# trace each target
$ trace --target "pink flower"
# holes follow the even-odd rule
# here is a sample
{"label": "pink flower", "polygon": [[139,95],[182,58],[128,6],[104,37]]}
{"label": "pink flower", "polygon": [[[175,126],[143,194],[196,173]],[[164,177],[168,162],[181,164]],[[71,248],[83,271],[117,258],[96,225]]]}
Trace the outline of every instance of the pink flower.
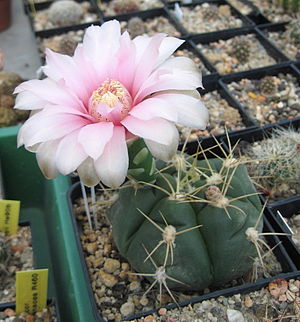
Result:
{"label": "pink flower", "polygon": [[33,80],[27,81],[18,86],[14,92],[18,94],[15,108],[33,110],[32,114],[19,131],[18,145],[36,153],[39,166],[47,178],[54,178],[60,173],[65,175],[77,170],[82,181],[89,186],[97,184],[100,180],[105,184],[112,187],[119,186],[125,180],[128,168],[128,154],[126,140],[141,136],[154,156],[163,160],[169,160],[176,151],[178,143],[178,132],[173,122],[196,128],[204,129],[208,119],[208,114],[200,99],[196,88],[201,86],[201,75],[192,61],[184,57],[169,58],[171,54],[182,44],[182,40],[160,34],[151,37],[139,36],[132,41],[126,31],[121,35],[119,22],[115,20],[104,23],[101,27],[93,25],[87,29],[82,44],[78,45],[73,57],[56,53],[46,49],[46,64],[42,69],[48,78],[41,80]]}

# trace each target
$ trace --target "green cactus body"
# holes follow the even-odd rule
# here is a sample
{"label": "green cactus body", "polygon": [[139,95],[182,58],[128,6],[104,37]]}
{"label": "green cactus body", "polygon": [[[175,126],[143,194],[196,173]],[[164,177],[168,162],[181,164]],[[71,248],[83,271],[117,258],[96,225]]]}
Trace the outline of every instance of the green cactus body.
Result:
{"label": "green cactus body", "polygon": [[[185,287],[173,280],[167,280],[168,288],[179,289],[200,290],[210,286],[217,286],[239,277],[250,271],[256,252],[254,244],[248,240],[245,231],[250,227],[254,227],[258,219],[261,209],[260,201],[243,165],[233,168],[225,168],[222,159],[211,159],[208,166],[206,161],[197,161],[197,169],[201,169],[201,174],[190,176],[191,181],[185,186],[185,190],[198,189],[193,198],[203,201],[191,202],[184,191],[174,194],[178,189],[178,182],[176,176],[179,172],[173,167],[163,171],[157,175],[156,186],[143,186],[137,189],[129,186],[120,190],[118,199],[109,210],[108,216],[112,224],[114,240],[121,254],[128,260],[135,270],[141,273],[152,273],[156,270],[152,261],[159,267],[165,266],[167,275],[185,284]],[[229,206],[225,209],[205,201],[212,200],[215,192],[219,193],[223,190],[222,183],[212,185],[207,183],[207,176],[213,172],[222,174],[223,178],[231,178],[226,195],[229,201]],[[162,231],[166,226],[175,228],[177,233],[172,250],[174,256],[166,256],[167,244],[162,241]],[[151,261],[147,256],[145,249],[151,254]],[[260,232],[262,228],[261,221],[257,228]],[[179,233],[190,228],[189,232]],[[203,225],[195,229],[191,228],[199,225]],[[240,198],[234,201],[229,200],[234,198]],[[148,216],[147,219],[141,212]]]}
{"label": "green cactus body", "polygon": [[279,6],[283,8],[286,11],[296,12],[299,11],[300,5],[300,0],[271,0],[271,2],[277,6]]}
{"label": "green cactus body", "polygon": [[237,58],[239,62],[243,64],[244,63],[248,62],[251,52],[251,45],[249,40],[245,37],[237,37],[233,39],[232,44],[232,50],[231,54],[236,58]]}

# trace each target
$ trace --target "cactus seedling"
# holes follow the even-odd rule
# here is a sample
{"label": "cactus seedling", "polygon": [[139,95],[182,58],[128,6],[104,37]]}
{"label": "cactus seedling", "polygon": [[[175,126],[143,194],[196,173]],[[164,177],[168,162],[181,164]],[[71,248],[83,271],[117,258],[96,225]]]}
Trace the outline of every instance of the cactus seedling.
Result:
{"label": "cactus seedling", "polygon": [[72,0],[62,0],[60,1],[56,1],[52,3],[49,9],[48,16],[49,20],[55,25],[60,26],[66,26],[79,23],[83,14],[83,10],[80,4],[79,4]]}
{"label": "cactus seedling", "polygon": [[137,11],[140,9],[140,5],[138,0],[113,0],[112,2],[112,6],[116,14],[117,15],[121,14],[126,13]]}
{"label": "cactus seedling", "polygon": [[277,85],[274,77],[270,76],[266,76],[260,80],[260,90],[261,94],[268,97],[269,96],[273,96],[277,91]]}
{"label": "cactus seedling", "polygon": [[299,184],[300,176],[300,155],[299,151],[300,137],[300,133],[291,129],[279,129],[281,128],[274,130],[270,138],[262,141],[257,145],[252,147],[252,151],[250,153],[250,158],[256,162],[250,162],[249,169],[250,175],[254,177],[258,184],[262,186],[273,194],[280,193],[282,189],[287,190],[287,185],[296,189]]}
{"label": "cactus seedling", "polygon": [[[155,173],[155,183],[141,184],[134,188],[131,184],[126,185],[120,190],[118,199],[109,210],[108,216],[112,224],[114,240],[121,254],[125,257],[140,275],[144,275],[152,281],[151,289],[157,279],[157,269],[163,267],[165,275],[164,284],[170,289],[187,289],[200,290],[210,286],[218,286],[246,274],[252,267],[252,259],[256,253],[256,247],[247,237],[246,232],[249,227],[253,227],[257,224],[256,229],[259,235],[263,225],[259,217],[261,208],[257,193],[249,178],[245,167],[232,157],[232,152],[225,158],[208,159],[203,151],[204,160],[200,161],[196,158],[199,153],[194,156],[188,156],[183,153],[178,154],[171,164],[156,163],[159,170]],[[154,271],[153,261],[157,267]],[[126,217],[123,210],[126,209]]]}
{"label": "cactus seedling", "polygon": [[299,11],[300,7],[300,0],[269,0],[269,1],[277,6],[282,8],[286,11],[296,12]]}
{"label": "cactus seedling", "polygon": [[217,20],[219,17],[219,11],[217,6],[215,5],[210,5],[206,7],[205,7],[203,11],[203,19],[206,20]]}
{"label": "cactus seedling", "polygon": [[146,30],[145,29],[145,25],[142,19],[138,17],[133,17],[128,21],[128,25],[127,28],[132,38],[136,37],[137,36],[144,34]]}
{"label": "cactus seedling", "polygon": [[245,63],[249,60],[250,56],[250,52],[251,45],[249,40],[245,37],[235,37],[232,43],[232,47],[231,54],[236,58],[237,58],[240,63]]}

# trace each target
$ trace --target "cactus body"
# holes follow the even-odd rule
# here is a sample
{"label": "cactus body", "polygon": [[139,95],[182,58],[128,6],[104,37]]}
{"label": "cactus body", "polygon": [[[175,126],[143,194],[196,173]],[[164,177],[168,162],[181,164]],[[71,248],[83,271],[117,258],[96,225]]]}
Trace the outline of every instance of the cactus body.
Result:
{"label": "cactus body", "polygon": [[79,4],[72,0],[60,0],[62,1],[57,1],[52,3],[49,9],[48,16],[49,20],[55,25],[60,26],[66,26],[79,23],[84,12],[80,4]]}
{"label": "cactus body", "polygon": [[267,76],[263,78],[262,78],[260,82],[260,90],[262,95],[267,96],[273,96],[277,91],[277,85],[275,81],[275,78],[271,76]]}
{"label": "cactus body", "polygon": [[[150,219],[163,229],[167,226],[172,226],[178,232],[200,225],[201,227],[177,235],[174,241],[173,258],[166,256],[167,244],[163,243],[151,254],[151,258],[157,266],[165,266],[168,275],[186,284],[186,289],[200,290],[210,286],[217,286],[239,277],[251,270],[253,258],[256,254],[255,247],[247,238],[245,232],[247,228],[255,226],[258,219],[261,208],[257,195],[253,195],[230,202],[226,210],[220,206],[218,195],[222,190],[222,183],[208,184],[207,177],[213,169],[215,175],[224,171],[223,161],[219,159],[211,159],[209,168],[206,161],[197,161],[197,169],[201,169],[203,176],[196,169],[197,176],[190,173],[189,178],[193,177],[192,181],[187,184],[183,190],[189,191],[203,187],[194,195],[204,201],[190,202],[184,193],[172,194],[178,188],[176,176],[178,172],[174,167],[163,171],[157,175],[156,184],[160,189],[150,186],[142,186],[137,189],[129,187],[120,190],[119,198],[110,209],[108,216],[112,224],[114,240],[122,256],[128,259],[133,268],[141,273],[154,273],[154,265],[150,259],[146,260],[147,256],[145,249],[150,253],[159,243],[162,239],[162,231],[153,224]],[[249,178],[245,167],[241,165],[234,169],[229,169],[229,175],[234,172],[224,200],[255,193],[256,191]],[[168,280],[168,287],[175,289],[183,289],[184,285]],[[208,204],[206,200],[215,200],[219,202],[219,206]],[[261,222],[258,226],[258,230],[262,229]],[[149,218],[144,217],[141,212],[145,213]],[[185,175],[180,173],[179,177]],[[166,191],[173,195],[168,195]]]}
{"label": "cactus body", "polygon": [[238,37],[233,40],[232,47],[232,55],[239,60],[240,63],[245,63],[249,60],[250,56],[250,43],[248,39],[243,37]]}
{"label": "cactus body", "polygon": [[270,0],[271,2],[277,6],[283,7],[282,8],[286,11],[290,11],[295,12],[299,11],[300,7],[300,0]]}
{"label": "cactus body", "polygon": [[127,13],[136,11],[140,10],[140,5],[139,1],[135,0],[115,0],[111,2],[114,10],[117,15]]}

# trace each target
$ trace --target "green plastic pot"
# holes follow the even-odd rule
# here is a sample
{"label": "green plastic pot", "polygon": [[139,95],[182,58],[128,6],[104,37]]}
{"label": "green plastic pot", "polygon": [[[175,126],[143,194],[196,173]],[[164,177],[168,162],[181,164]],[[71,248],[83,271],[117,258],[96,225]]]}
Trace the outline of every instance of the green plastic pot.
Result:
{"label": "green plastic pot", "polygon": [[39,268],[49,268],[49,281],[48,298],[55,298],[61,320],[65,322],[87,321],[91,322],[96,320],[92,312],[82,266],[78,253],[78,247],[72,225],[67,202],[66,193],[71,184],[68,177],[60,176],[53,180],[45,179],[38,168],[35,155],[22,148],[17,149],[16,140],[19,126],[0,129],[0,155],[5,199],[21,200],[20,222],[30,221],[32,233],[32,242],[34,250],[34,267]]}

